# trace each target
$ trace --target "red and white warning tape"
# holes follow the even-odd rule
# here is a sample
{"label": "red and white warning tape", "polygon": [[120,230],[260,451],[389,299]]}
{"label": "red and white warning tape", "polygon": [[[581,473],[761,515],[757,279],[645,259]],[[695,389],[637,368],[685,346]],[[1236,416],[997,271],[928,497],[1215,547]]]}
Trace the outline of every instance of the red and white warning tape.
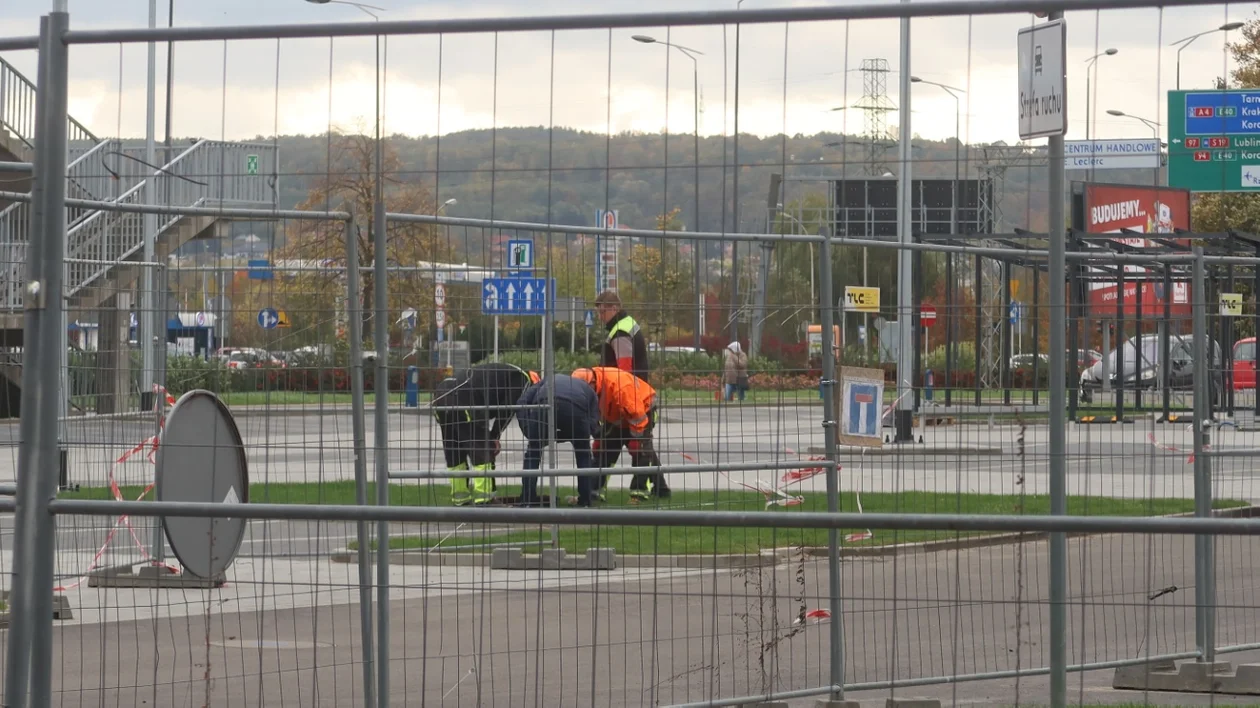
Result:
{"label": "red and white warning tape", "polygon": [[[91,573],[99,567],[107,549],[120,529],[125,526],[144,560],[149,561],[153,560],[149,550],[139,538],[127,515],[121,515],[113,524],[103,544],[95,554],[87,569],[72,583],[54,588],[54,592],[61,592],[76,588],[86,581]],[[115,501],[125,501],[115,473],[118,467],[140,453],[144,453],[144,457],[150,464],[154,463],[159,443],[159,436],[151,436],[124,453],[114,461],[109,470],[108,481],[110,492]],[[165,408],[174,404],[176,399],[163,387],[155,384],[154,391],[161,396],[155,403],[155,411],[163,413],[159,419],[159,430],[163,429],[166,417]],[[135,501],[142,501],[155,486],[155,480],[148,483]],[[179,573],[178,568],[155,561],[155,565],[162,567],[172,573]]]}

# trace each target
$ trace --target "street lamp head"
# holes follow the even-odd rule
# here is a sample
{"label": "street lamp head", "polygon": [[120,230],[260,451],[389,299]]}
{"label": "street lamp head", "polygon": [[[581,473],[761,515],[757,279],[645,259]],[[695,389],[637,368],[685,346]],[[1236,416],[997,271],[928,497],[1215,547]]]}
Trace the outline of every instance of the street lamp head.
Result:
{"label": "street lamp head", "polygon": [[1222,31],[1231,31],[1239,29],[1244,26],[1245,22],[1232,22],[1221,25],[1218,29]]}
{"label": "street lamp head", "polygon": [[308,2],[314,4],[327,4],[331,1],[329,0],[305,0]]}
{"label": "street lamp head", "polygon": [[923,81],[924,80],[920,77],[916,76],[911,76],[909,80],[913,83],[919,83]]}
{"label": "street lamp head", "polygon": [[1118,53],[1118,49],[1114,48],[1107,48],[1103,53],[1108,56],[1113,56]]}
{"label": "street lamp head", "polygon": [[1109,109],[1105,112],[1110,115],[1119,117],[1123,117],[1127,115],[1122,111],[1113,109]]}
{"label": "street lamp head", "polygon": [[634,41],[646,44],[656,43],[658,41],[656,39],[650,36],[642,35],[633,35],[632,38]]}
{"label": "street lamp head", "polygon": [[452,206],[458,203],[456,198],[450,198],[444,202],[443,206]]}

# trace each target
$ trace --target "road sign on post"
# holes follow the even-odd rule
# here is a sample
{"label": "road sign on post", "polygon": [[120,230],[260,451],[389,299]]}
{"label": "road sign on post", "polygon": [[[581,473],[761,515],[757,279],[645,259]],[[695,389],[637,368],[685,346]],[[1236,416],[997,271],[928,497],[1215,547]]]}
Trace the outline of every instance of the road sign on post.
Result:
{"label": "road sign on post", "polygon": [[1168,185],[1194,191],[1231,192],[1260,191],[1260,90],[1215,90],[1211,91],[1169,91],[1168,96]]}
{"label": "road sign on post", "polygon": [[1220,315],[1227,317],[1236,317],[1242,315],[1242,295],[1238,293],[1221,293],[1219,297]]}
{"label": "road sign on post", "polygon": [[546,312],[550,297],[554,296],[555,282],[553,278],[549,284],[546,278],[485,278],[482,283],[483,287],[482,300],[482,315],[529,315],[540,316]]}
{"label": "road sign on post", "polygon": [[246,155],[246,175],[257,175],[259,172],[259,156],[256,154]]}
{"label": "road sign on post", "polygon": [[1063,135],[1067,129],[1065,61],[1066,26],[1064,20],[1059,19],[1020,29],[1018,33],[1018,98],[1019,134],[1022,139]]}
{"label": "road sign on post", "polygon": [[510,240],[507,247],[508,261],[507,268],[511,270],[528,270],[534,268],[534,255],[533,242],[529,240]]}
{"label": "road sign on post", "polygon": [[444,308],[446,300],[446,292],[444,284],[441,283],[437,283],[434,288],[434,299],[436,307],[440,308]]}
{"label": "road sign on post", "polygon": [[849,311],[876,313],[880,312],[880,289],[875,287],[846,286],[845,291],[845,301],[844,310]]}
{"label": "road sign on post", "polygon": [[1010,302],[1008,314],[1011,326],[1018,327],[1022,321],[1023,311],[1022,303],[1016,301]]}
{"label": "road sign on post", "polygon": [[921,306],[920,313],[920,320],[923,327],[927,328],[932,326],[935,322],[937,318],[937,313],[935,307],[929,304],[925,304]]}
{"label": "road sign on post", "polygon": [[269,308],[264,308],[259,311],[257,318],[258,323],[261,328],[268,330],[274,329],[279,324],[279,316],[276,310]]}

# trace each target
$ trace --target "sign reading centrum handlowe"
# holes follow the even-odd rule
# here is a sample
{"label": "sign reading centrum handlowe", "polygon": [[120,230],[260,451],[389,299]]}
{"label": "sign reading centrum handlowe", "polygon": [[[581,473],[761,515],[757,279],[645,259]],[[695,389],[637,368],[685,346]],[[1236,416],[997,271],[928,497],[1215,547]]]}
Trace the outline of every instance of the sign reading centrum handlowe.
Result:
{"label": "sign reading centrum handlowe", "polygon": [[1169,185],[1202,192],[1237,192],[1260,191],[1260,90],[1215,90],[1211,91],[1169,91],[1168,99]]}

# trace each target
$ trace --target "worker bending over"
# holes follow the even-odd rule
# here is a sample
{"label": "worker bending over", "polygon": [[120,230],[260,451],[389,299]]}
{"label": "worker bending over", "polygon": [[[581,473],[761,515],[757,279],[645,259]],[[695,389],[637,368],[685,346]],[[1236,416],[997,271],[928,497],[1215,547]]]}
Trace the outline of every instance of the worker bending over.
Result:
{"label": "worker bending over", "polygon": [[[572,376],[588,383],[595,390],[599,403],[601,426],[595,441],[596,463],[599,468],[606,469],[615,466],[623,448],[629,449],[633,467],[660,467],[660,461],[651,441],[656,421],[656,392],[649,383],[626,371],[611,366],[577,369]],[[630,486],[631,500],[636,501],[651,497],[668,498],[671,492],[662,473],[634,474]]]}
{"label": "worker bending over", "polygon": [[[518,424],[528,443],[523,466],[525,470],[538,470],[541,466],[542,451],[549,443],[549,426],[554,419],[555,443],[569,443],[573,446],[576,469],[590,469],[595,466],[592,455],[591,440],[598,430],[600,419],[599,402],[592,387],[583,381],[569,375],[555,375],[550,381],[544,380],[534,384],[524,391],[518,402],[519,406],[544,405],[548,408],[522,408],[518,416]],[[520,503],[523,507],[540,505],[542,501],[537,492],[538,475],[523,475]],[[578,496],[570,502],[580,506],[590,506],[593,477],[578,476]]]}
{"label": "worker bending over", "polygon": [[437,385],[432,405],[441,432],[444,456],[448,470],[461,471],[470,469],[487,472],[485,476],[470,478],[452,478],[451,500],[455,505],[486,504],[495,498],[497,486],[491,472],[500,447],[498,439],[515,414],[514,406],[524,390],[539,378],[536,372],[526,372],[515,366],[499,363],[483,363],[472,367],[460,377],[448,377]]}

